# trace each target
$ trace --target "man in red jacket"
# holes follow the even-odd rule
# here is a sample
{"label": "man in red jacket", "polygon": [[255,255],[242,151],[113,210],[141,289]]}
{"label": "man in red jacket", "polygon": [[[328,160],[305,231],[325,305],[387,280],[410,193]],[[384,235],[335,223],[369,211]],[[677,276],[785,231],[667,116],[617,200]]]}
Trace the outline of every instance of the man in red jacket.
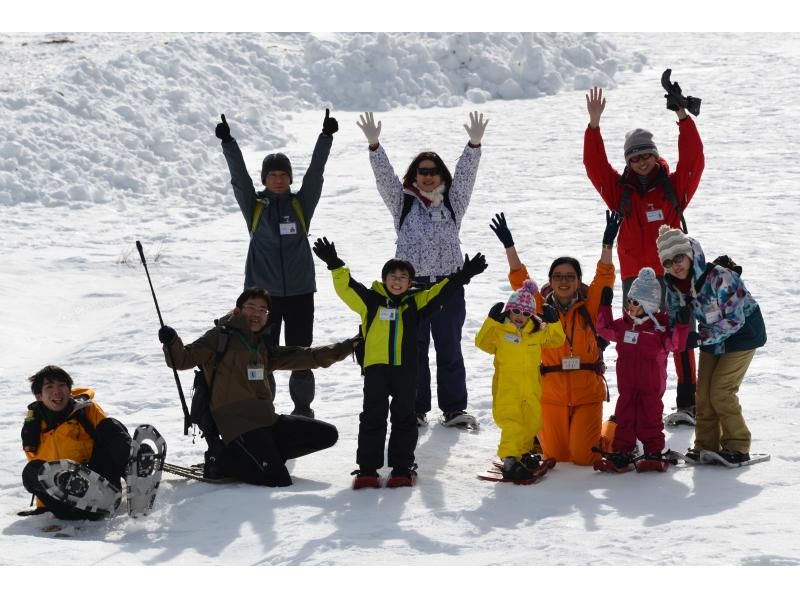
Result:
{"label": "man in red jacket", "polygon": [[[623,293],[623,305],[627,305],[627,293],[641,268],[648,266],[654,269],[662,286],[662,306],[663,310],[664,270],[657,253],[656,242],[659,227],[665,223],[674,228],[685,227],[683,213],[697,189],[704,167],[703,145],[694,122],[687,113],[678,83],[669,84],[669,73],[665,73],[667,94],[667,107],[677,113],[679,130],[678,143],[679,160],[674,172],[670,172],[669,166],[659,154],[650,132],[637,128],[627,133],[624,146],[626,166],[621,175],[608,161],[600,128],[600,119],[606,104],[602,88],[593,88],[586,97],[590,120],[584,136],[584,163],[588,177],[609,208],[621,212],[624,217],[618,239],[618,247]],[[682,423],[694,425],[696,374],[694,350],[673,353],[678,380],[676,401],[678,412],[670,416],[667,423]]]}

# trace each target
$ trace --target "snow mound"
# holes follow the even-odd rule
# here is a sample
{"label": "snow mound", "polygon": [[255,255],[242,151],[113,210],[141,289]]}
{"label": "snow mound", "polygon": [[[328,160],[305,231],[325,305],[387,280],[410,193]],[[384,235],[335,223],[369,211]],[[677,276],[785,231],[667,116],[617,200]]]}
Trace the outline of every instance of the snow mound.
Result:
{"label": "snow mound", "polygon": [[[534,98],[567,89],[614,86],[613,77],[618,70],[641,68],[645,59],[639,54],[625,58],[596,34],[395,33],[316,35],[307,34],[169,34],[135,37],[109,34],[67,35],[72,43],[48,47],[48,71],[29,74],[38,84],[32,88],[6,83],[0,91],[0,120],[10,124],[10,133],[0,146],[0,206],[27,203],[72,207],[115,202],[174,202],[181,196],[196,206],[215,211],[237,209],[220,198],[230,190],[219,168],[220,151],[212,130],[223,111],[235,125],[235,137],[247,149],[265,151],[282,147],[288,135],[282,124],[286,113],[331,106],[336,111],[386,111],[398,106],[443,107],[494,100]],[[53,71],[59,53],[86,52],[59,71]]]}

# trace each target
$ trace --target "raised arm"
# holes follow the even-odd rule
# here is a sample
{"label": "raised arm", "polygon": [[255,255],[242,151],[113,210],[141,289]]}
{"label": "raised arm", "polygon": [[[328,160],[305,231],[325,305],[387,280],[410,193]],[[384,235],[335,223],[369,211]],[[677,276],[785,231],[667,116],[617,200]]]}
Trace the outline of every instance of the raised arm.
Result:
{"label": "raised arm", "polygon": [[509,267],[510,272],[520,271],[524,266],[517,253],[511,232],[508,226],[504,212],[495,215],[491,222],[490,227],[495,234],[504,246]]}
{"label": "raised arm", "polygon": [[586,173],[592,184],[610,209],[619,209],[619,185],[620,173],[609,163],[600,129],[600,120],[606,104],[602,89],[595,87],[590,90],[586,97],[587,111],[589,115],[589,123],[584,134],[584,141],[583,160]]}
{"label": "raised arm", "polygon": [[249,229],[252,219],[253,211],[256,204],[256,191],[248,171],[240,149],[237,143],[230,133],[230,128],[223,113],[220,122],[216,125],[215,132],[216,137],[220,139],[224,156],[228,165],[235,197]]}
{"label": "raised arm", "polygon": [[309,224],[320,198],[324,181],[324,169],[332,147],[333,136],[338,130],[338,121],[329,115],[329,109],[326,109],[321,134],[318,136],[309,166],[303,178],[302,184],[298,194],[303,210],[307,225]]}
{"label": "raised arm", "polygon": [[463,124],[470,138],[457,163],[453,175],[453,181],[449,193],[450,202],[453,207],[459,222],[465,213],[469,205],[476,178],[481,156],[481,148],[482,138],[489,120],[484,120],[483,114],[476,111],[470,114],[470,125]]}

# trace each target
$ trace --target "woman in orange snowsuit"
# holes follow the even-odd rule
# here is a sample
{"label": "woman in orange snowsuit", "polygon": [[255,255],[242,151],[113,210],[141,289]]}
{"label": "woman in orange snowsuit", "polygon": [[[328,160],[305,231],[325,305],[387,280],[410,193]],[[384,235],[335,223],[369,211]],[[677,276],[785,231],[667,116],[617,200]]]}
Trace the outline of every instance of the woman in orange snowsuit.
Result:
{"label": "woman in orange snowsuit", "polygon": [[[545,303],[556,308],[567,340],[560,348],[542,350],[542,429],[538,436],[545,456],[580,465],[592,465],[601,455],[592,451],[592,447],[599,446],[601,434],[603,403],[607,398],[607,389],[603,376],[604,367],[596,336],[595,327],[603,286],[614,287],[615,271],[612,261],[612,245],[623,219],[618,213],[607,211],[601,258],[597,265],[593,280],[588,286],[581,281],[582,271],[577,259],[569,257],[558,257],[550,266],[547,285],[536,295],[537,311],[541,311]],[[509,280],[514,289],[518,289],[529,275],[525,266],[519,259],[503,214],[498,214],[491,227],[505,246],[510,269]]]}

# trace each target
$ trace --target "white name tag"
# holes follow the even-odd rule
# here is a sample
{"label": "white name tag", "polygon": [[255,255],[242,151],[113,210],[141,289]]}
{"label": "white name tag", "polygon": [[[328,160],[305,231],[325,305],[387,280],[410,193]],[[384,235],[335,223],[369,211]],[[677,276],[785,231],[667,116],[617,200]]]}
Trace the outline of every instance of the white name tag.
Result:
{"label": "white name tag", "polygon": [[446,218],[444,213],[441,208],[431,209],[430,214],[432,221],[444,221]]}
{"label": "white name tag", "polygon": [[504,336],[504,340],[511,343],[516,344],[520,344],[521,340],[522,339],[518,336],[512,333],[506,333]]}
{"label": "white name tag", "polygon": [[257,381],[264,380],[264,370],[263,366],[249,366],[247,369],[248,380],[253,381]]}
{"label": "white name tag", "polygon": [[287,223],[280,223],[279,225],[280,235],[293,235],[297,233],[297,228],[296,223],[292,222]]}
{"label": "white name tag", "polygon": [[625,332],[624,337],[624,342],[631,344],[637,344],[638,342],[639,333],[635,331],[630,330]]}
{"label": "white name tag", "polygon": [[564,357],[562,360],[562,370],[580,370],[580,357]]}
{"label": "white name tag", "polygon": [[664,220],[663,211],[660,209],[654,209],[656,210],[651,210],[646,213],[647,218],[648,222],[655,222]]}
{"label": "white name tag", "polygon": [[716,305],[708,305],[703,307],[703,311],[706,319],[706,323],[711,324],[721,319],[722,315],[719,309]]}
{"label": "white name tag", "polygon": [[386,321],[395,321],[397,316],[397,308],[387,308],[381,307],[379,311],[379,319]]}

